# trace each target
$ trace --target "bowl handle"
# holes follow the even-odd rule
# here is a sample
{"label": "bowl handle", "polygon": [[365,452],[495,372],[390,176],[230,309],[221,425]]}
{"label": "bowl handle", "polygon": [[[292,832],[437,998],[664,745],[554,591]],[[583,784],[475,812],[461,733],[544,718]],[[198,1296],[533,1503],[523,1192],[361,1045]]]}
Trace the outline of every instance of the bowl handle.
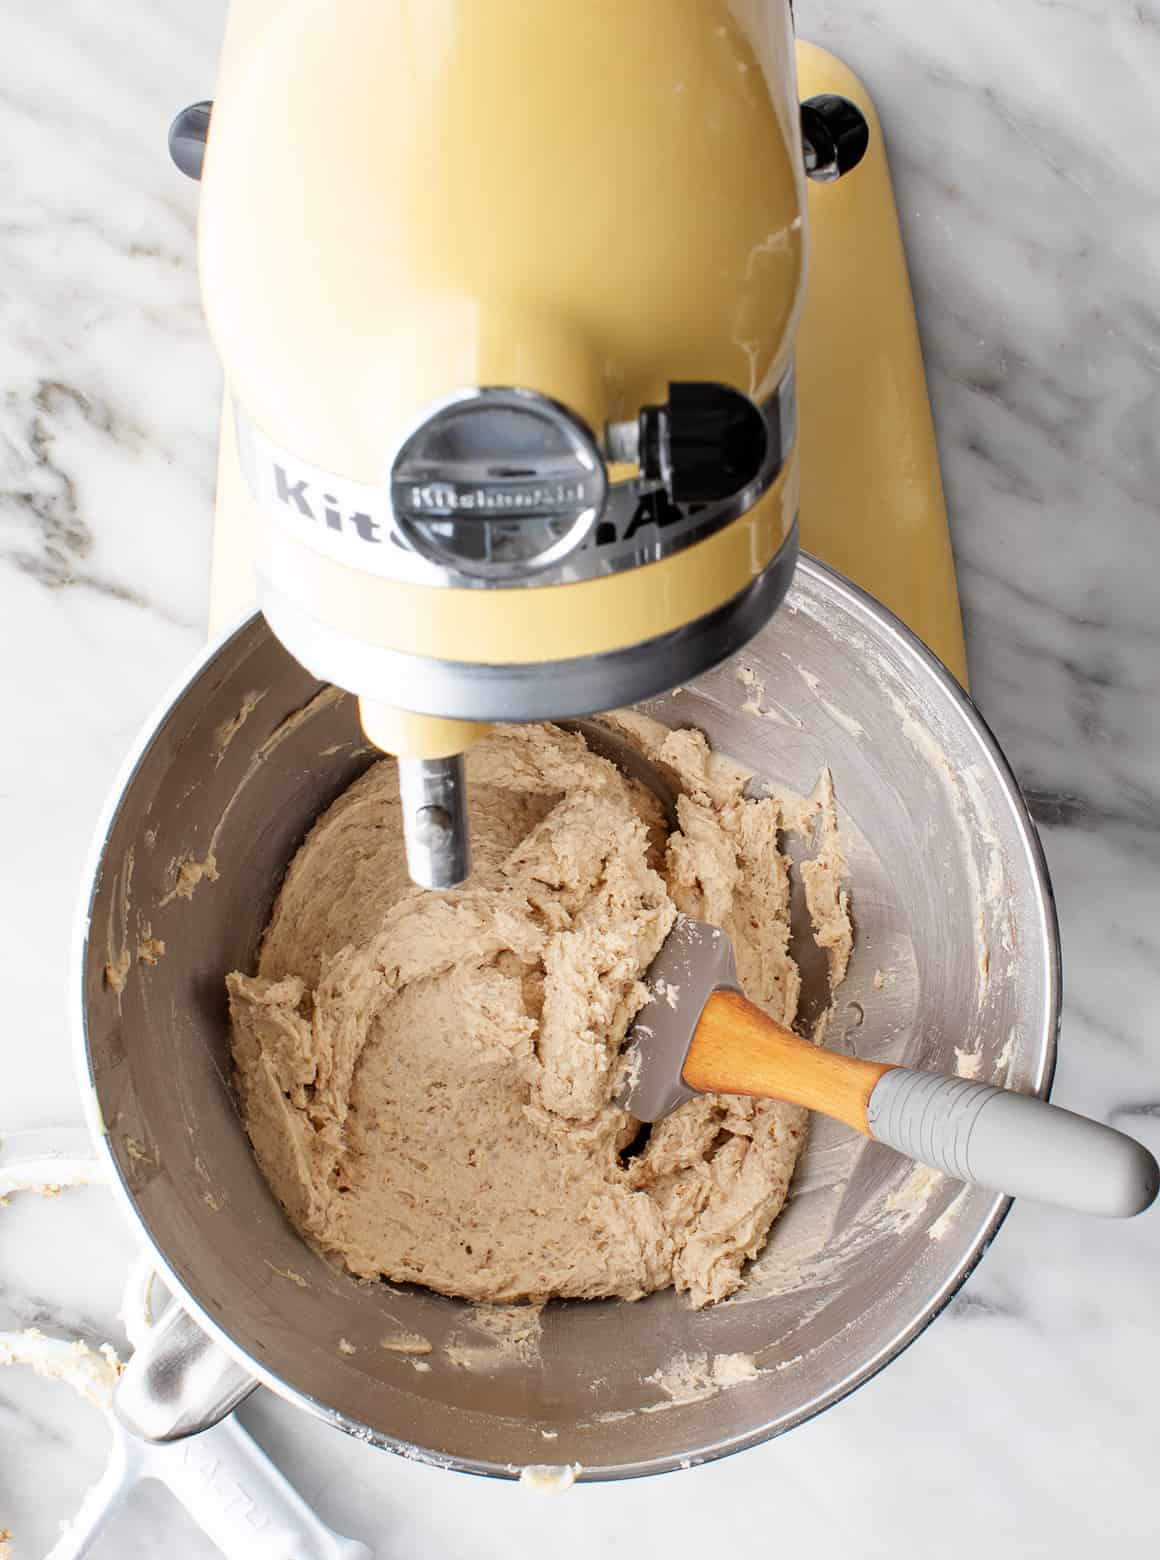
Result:
{"label": "bowl handle", "polygon": [[175,1303],[141,1341],[118,1384],[112,1406],[117,1419],[132,1434],[149,1443],[168,1443],[196,1435],[223,1420],[257,1387],[257,1381],[198,1326],[180,1306]]}

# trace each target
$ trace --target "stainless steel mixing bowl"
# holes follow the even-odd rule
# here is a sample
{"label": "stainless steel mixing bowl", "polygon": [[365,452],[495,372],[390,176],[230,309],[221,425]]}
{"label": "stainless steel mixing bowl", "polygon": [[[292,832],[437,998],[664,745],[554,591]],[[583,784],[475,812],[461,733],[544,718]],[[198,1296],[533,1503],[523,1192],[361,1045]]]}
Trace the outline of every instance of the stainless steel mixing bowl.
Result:
{"label": "stainless steel mixing bowl", "polygon": [[[76,956],[82,1084],[126,1204],[189,1312],[236,1361],[285,1398],[372,1442],[472,1471],[505,1474],[529,1464],[581,1464],[588,1479],[632,1476],[691,1464],[775,1436],[834,1403],[900,1353],[952,1297],[999,1227],[1007,1201],[932,1175],[829,1122],[815,1122],[789,1205],[739,1296],[700,1313],[669,1291],[640,1302],[555,1303],[544,1310],[537,1356],[487,1365],[487,1338],[467,1305],[420,1290],[357,1282],[313,1255],[290,1227],[253,1160],[231,1093],[225,972],[250,968],[285,866],[313,820],[369,763],[351,698],[323,693],[255,617],[204,656],[160,714],[126,770],[97,845]],[[998,746],[956,684],[897,621],[854,587],[807,558],[785,607],[744,654],[689,687],[644,706],[664,723],[700,726],[715,745],[768,779],[805,793],[830,764],[847,838],[857,948],[829,1036],[859,1053],[1046,1091],[1052,1069],[1059,1002],[1058,941],[1048,881],[1033,825]],[[752,1355],[758,1378],[692,1402],[674,1403],[655,1379],[677,1356]],[[420,1362],[381,1347],[383,1335],[405,1330],[429,1338],[434,1350]],[[466,1368],[455,1343],[480,1346],[475,1368]]]}

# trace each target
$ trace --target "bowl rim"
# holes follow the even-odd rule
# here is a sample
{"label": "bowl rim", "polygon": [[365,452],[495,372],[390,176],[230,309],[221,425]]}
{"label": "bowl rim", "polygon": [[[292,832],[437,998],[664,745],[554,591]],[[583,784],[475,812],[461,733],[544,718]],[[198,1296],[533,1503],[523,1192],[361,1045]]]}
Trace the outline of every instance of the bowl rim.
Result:
{"label": "bowl rim", "polygon": [[[250,610],[206,644],[171,684],[148,717],[112,782],[87,849],[70,950],[69,1005],[74,1059],[85,1121],[115,1200],[146,1243],[153,1261],[171,1294],[218,1346],[279,1397],[359,1440],[414,1461],[476,1475],[516,1480],[522,1469],[517,1465],[435,1452],[353,1420],[264,1367],[228,1334],[177,1276],[148,1229],[113,1152],[102,1114],[89,1044],[85,978],[93,908],[108,843],[126,793],[168,717],[197,680],[228,645],[252,628],[262,613]],[[1062,956],[1055,897],[1041,839],[1011,765],[973,699],[944,664],[893,612],[849,579],[808,553],[802,553],[783,610],[793,611],[793,596],[802,580],[825,589],[857,614],[870,614],[897,654],[915,661],[972,725],[1018,826],[1031,873],[1036,929],[1043,945],[1046,993],[1041,1032],[1034,1038],[1040,1058],[1034,1082],[1035,1093],[1049,1098],[1055,1072],[1062,1002]],[[1013,1198],[995,1195],[957,1267],[927,1300],[921,1313],[904,1324],[870,1358],[789,1414],[679,1455],[671,1453],[632,1462],[584,1466],[576,1476],[586,1483],[645,1477],[711,1462],[772,1440],[841,1402],[902,1354],[946,1308],[982,1260],[1011,1209]]]}

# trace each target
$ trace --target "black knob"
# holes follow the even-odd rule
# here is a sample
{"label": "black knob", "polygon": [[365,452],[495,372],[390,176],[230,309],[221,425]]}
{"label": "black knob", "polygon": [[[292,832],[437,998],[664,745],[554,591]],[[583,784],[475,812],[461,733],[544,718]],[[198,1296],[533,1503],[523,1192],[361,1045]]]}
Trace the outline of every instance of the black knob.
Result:
{"label": "black knob", "polygon": [[823,94],[804,101],[800,107],[801,124],[806,170],[809,177],[820,182],[832,182],[855,168],[865,155],[869,142],[869,127],[861,110],[850,100],[837,95]]}
{"label": "black knob", "polygon": [[681,504],[709,503],[731,497],[749,485],[762,470],[768,447],[767,425],[761,410],[747,397],[729,387],[713,383],[687,382],[670,384],[668,405],[643,409],[641,416],[640,466],[645,477],[664,482],[673,501]]}
{"label": "black knob", "polygon": [[168,146],[172,160],[181,172],[196,181],[201,178],[213,101],[203,101],[189,106],[181,111],[172,122],[168,134]]}

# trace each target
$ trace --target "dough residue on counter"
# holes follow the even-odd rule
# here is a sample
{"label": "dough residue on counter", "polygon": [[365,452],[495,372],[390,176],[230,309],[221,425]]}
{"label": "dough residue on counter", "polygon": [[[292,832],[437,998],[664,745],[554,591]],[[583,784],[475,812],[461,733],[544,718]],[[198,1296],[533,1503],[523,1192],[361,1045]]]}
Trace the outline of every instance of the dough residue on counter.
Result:
{"label": "dough residue on counter", "polygon": [[[655,1127],[639,1149],[637,1123],[613,1104],[626,1029],[650,995],[643,978],[679,911],[724,927],[734,942],[740,979],[749,997],[786,1024],[795,1017],[801,978],[789,954],[789,867],[778,841],[786,821],[779,798],[747,799],[748,772],[711,751],[701,735],[622,715],[616,722],[678,785],[678,830],[668,836],[658,801],[571,734],[550,726],[499,727],[467,755],[475,872],[465,887],[444,894],[418,890],[407,879],[394,762],[377,762],[321,816],[290,866],[264,938],[257,974],[228,977],[239,1092],[246,1126],[264,1172],[300,1233],[359,1277],[409,1281],[476,1302],[544,1301],[553,1296],[637,1298],[672,1283],[700,1306],[733,1293],[780,1210],[805,1136],[806,1111],[780,1102],[700,1095]],[[833,862],[815,899],[835,951],[850,923]],[[837,850],[836,830],[820,832]]]}

